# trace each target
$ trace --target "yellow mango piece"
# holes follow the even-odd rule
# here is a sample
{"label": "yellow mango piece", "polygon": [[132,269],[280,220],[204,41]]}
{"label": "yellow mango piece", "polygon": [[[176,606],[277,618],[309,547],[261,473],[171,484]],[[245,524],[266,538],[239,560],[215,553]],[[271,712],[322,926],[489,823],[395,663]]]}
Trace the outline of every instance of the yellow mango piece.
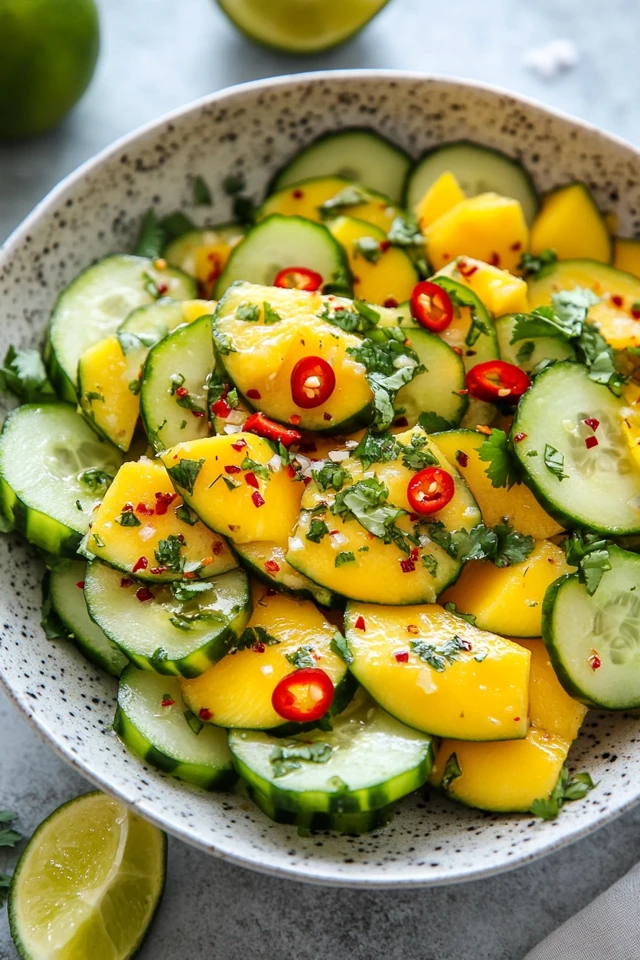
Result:
{"label": "yellow mango piece", "polygon": [[217,302],[216,301],[201,299],[186,301],[182,301],[181,306],[184,322],[191,323],[203,316],[213,314],[215,310]]}
{"label": "yellow mango piece", "polygon": [[[371,303],[383,305],[391,299],[398,303],[408,300],[419,278],[411,260],[404,250],[389,245],[385,233],[372,225],[351,217],[341,217],[327,225],[332,234],[345,249],[353,277],[354,297]],[[381,245],[376,252],[375,245],[369,259],[366,255],[367,249],[366,244],[372,240]]]}
{"label": "yellow mango piece", "polygon": [[[320,177],[307,180],[279,191],[267,199],[259,211],[259,220],[275,213],[287,216],[298,216],[321,222],[329,216],[345,214],[375,225],[387,233],[394,219],[400,212],[386,196],[372,192],[359,185],[338,177]],[[321,206],[337,197],[349,200],[349,193],[356,202],[351,204],[346,203],[338,205],[332,210],[321,211]]]}
{"label": "yellow mango piece", "polygon": [[614,238],[614,251],[613,264],[614,268],[631,274],[640,279],[640,240],[628,238],[618,238]]}
{"label": "yellow mango piece", "polygon": [[466,198],[453,172],[446,171],[437,178],[418,202],[414,211],[419,223],[421,231],[424,233],[429,226],[442,215],[448,212]]}
{"label": "yellow mango piece", "polygon": [[457,257],[463,256],[477,259],[515,273],[523,250],[528,249],[529,233],[519,202],[493,193],[485,193],[465,200],[433,222],[427,229],[425,235],[428,260],[436,271]]}
{"label": "yellow mango piece", "polygon": [[559,534],[563,528],[538,504],[529,488],[520,482],[510,488],[493,486],[486,473],[489,463],[480,460],[478,451],[487,436],[471,430],[455,430],[437,434],[433,439],[449,461],[457,465],[479,506],[483,522],[490,527],[503,522],[503,517],[517,531],[538,540],[544,540]]}
{"label": "yellow mango piece", "polygon": [[[370,422],[373,395],[366,378],[366,368],[349,354],[348,349],[361,345],[361,338],[347,333],[313,315],[299,313],[271,325],[265,325],[262,321],[248,322],[229,316],[216,319],[215,329],[228,338],[236,349],[223,357],[226,370],[240,392],[256,404],[269,417],[287,424],[293,416],[302,429],[334,432],[343,423],[346,431],[359,425],[358,421]],[[336,384],[332,393],[322,405],[305,409],[294,403],[291,386],[292,371],[299,361],[310,356],[318,356],[327,361],[335,372]]]}
{"label": "yellow mango piece", "polygon": [[[216,436],[180,443],[161,454],[161,459],[169,472],[172,481],[188,504],[208,527],[240,543],[247,543],[256,540],[283,540],[288,536],[296,521],[304,484],[291,478],[284,467],[269,471],[267,480],[258,474],[273,459],[273,450],[266,440],[252,434],[242,433]],[[242,466],[245,460],[254,461],[260,467]],[[180,467],[183,461],[191,461],[186,467]],[[223,478],[235,485],[231,489]]]}
{"label": "yellow mango piece", "polygon": [[200,285],[200,288],[206,296],[210,296],[217,280],[222,273],[229,258],[232,248],[229,244],[223,241],[197,247],[194,254],[195,266],[195,275]]}
{"label": "yellow mango piece", "polygon": [[497,267],[469,257],[459,257],[439,271],[437,275],[447,276],[466,286],[476,294],[490,313],[497,317],[512,313],[529,312],[528,293],[527,284],[523,279]]}
{"label": "yellow mango piece", "polygon": [[547,587],[560,576],[574,571],[566,562],[564,553],[561,548],[543,539],[537,542],[526,560],[506,567],[498,567],[490,561],[468,561],[455,584],[442,595],[441,602],[454,602],[458,611],[474,615],[477,627],[505,635],[524,637],[539,637],[542,629],[542,605]]}
{"label": "yellow mango piece", "polygon": [[450,796],[470,806],[497,812],[524,812],[529,810],[535,800],[546,798],[554,788],[561,773],[571,742],[576,736],[586,713],[586,708],[568,696],[555,676],[542,641],[533,640],[525,643],[531,654],[530,695],[530,710],[531,726],[525,740],[497,743],[472,743],[446,739],[440,746],[431,775],[431,782],[441,786],[444,775],[454,773],[456,765],[461,772],[447,783],[446,789]]}
{"label": "yellow mango piece", "polygon": [[624,384],[622,395],[625,405],[621,411],[623,417],[622,428],[636,466],[640,468],[640,385],[632,380]]}
{"label": "yellow mango piece", "polygon": [[[479,741],[525,738],[528,729],[529,651],[514,642],[476,628],[435,604],[417,606],[395,607],[349,602],[346,609],[345,625],[349,647],[354,658],[350,668],[355,677],[384,709],[409,726],[440,736]],[[422,644],[423,660],[419,657],[420,648],[414,644]]]}
{"label": "yellow mango piece", "polygon": [[97,431],[108,439],[122,451],[127,451],[131,443],[139,414],[139,395],[130,388],[133,383],[139,385],[139,374],[147,352],[147,347],[128,349],[126,355],[116,335],[101,341],[88,349],[81,357],[78,368],[79,406],[81,412]]}
{"label": "yellow mango piece", "polygon": [[[156,556],[161,540],[167,540],[171,537],[183,537],[183,542],[179,550],[180,560],[191,565],[209,561],[196,571],[199,578],[208,578],[225,572],[236,567],[237,563],[225,540],[212,532],[199,520],[192,524],[180,518],[180,513],[194,519],[184,508],[182,498],[176,494],[166,470],[160,462],[143,458],[139,461],[128,461],[121,466],[93,519],[87,547],[95,556],[112,566],[130,573],[142,557],[147,561],[146,566],[139,566],[134,573],[137,578],[152,581],[164,581],[182,579],[185,573],[180,569],[166,569],[161,556]],[[131,526],[126,519],[132,515],[138,522]],[[173,495],[173,500],[166,502]]]}
{"label": "yellow mango piece", "polygon": [[531,228],[530,248],[533,254],[538,254],[549,248],[555,250],[560,260],[575,258],[589,258],[606,263],[610,262],[612,253],[611,238],[605,222],[588,188],[583,183],[575,182],[551,192],[543,199],[542,206]]}
{"label": "yellow mango piece", "polygon": [[[181,681],[181,688],[185,703],[194,714],[222,727],[233,728],[267,729],[287,723],[272,707],[272,695],[277,684],[296,669],[286,658],[307,644],[312,648],[315,665],[327,673],[336,687],[346,676],[346,665],[343,659],[331,650],[331,642],[336,630],[323,616],[311,601],[296,599],[279,594],[268,595],[265,586],[254,585],[253,592],[254,609],[247,628],[262,628],[279,643],[273,644],[265,643],[229,654],[197,678]],[[202,710],[209,711],[203,717]]]}

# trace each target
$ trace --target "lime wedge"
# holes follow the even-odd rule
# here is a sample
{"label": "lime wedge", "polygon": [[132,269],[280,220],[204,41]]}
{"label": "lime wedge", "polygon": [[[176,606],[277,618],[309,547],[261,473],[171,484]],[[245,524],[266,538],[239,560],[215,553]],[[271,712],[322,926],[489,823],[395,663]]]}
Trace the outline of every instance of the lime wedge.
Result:
{"label": "lime wedge", "polygon": [[15,870],[9,897],[9,916],[11,933],[20,957],[27,960],[125,960],[137,952],[150,926],[164,888],[166,860],[166,836],[115,800],[95,791],[79,797],[61,806],[40,825],[29,842]]}
{"label": "lime wedge", "polygon": [[281,51],[301,54],[325,50],[345,41],[356,33],[384,7],[389,0],[267,0],[218,0],[219,5],[234,24],[252,40]]}

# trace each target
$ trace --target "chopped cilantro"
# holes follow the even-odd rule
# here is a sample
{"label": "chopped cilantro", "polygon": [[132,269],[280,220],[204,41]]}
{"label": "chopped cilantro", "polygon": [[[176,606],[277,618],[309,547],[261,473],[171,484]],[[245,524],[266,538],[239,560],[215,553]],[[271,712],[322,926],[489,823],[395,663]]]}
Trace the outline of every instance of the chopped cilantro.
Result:
{"label": "chopped cilantro", "polygon": [[256,643],[261,643],[268,646],[280,644],[281,641],[272,635],[262,626],[254,626],[252,627],[246,627],[234,645],[234,649],[241,650],[253,647]]}
{"label": "chopped cilantro", "polygon": [[[410,347],[404,345],[404,335],[401,331],[402,341],[391,337],[382,343],[366,337],[359,346],[347,348],[347,352],[365,366],[368,382],[374,396],[374,425],[380,430],[386,430],[395,417],[393,402],[398,391],[416,376],[425,370],[414,350]],[[386,328],[385,337],[393,333],[393,328]]]}
{"label": "chopped cilantro", "polygon": [[95,541],[97,547],[102,548],[106,545],[104,541],[99,534],[93,532],[92,536]]}
{"label": "chopped cilantro", "polygon": [[163,566],[174,572],[181,572],[184,565],[184,559],[179,552],[185,544],[184,539],[181,535],[170,534],[166,539],[160,539],[154,552],[155,558],[159,566]]}
{"label": "chopped cilantro", "polygon": [[462,771],[459,764],[456,753],[452,753],[447,760],[444,769],[441,783],[442,789],[447,790],[453,781],[462,775]]}
{"label": "chopped cilantro", "polygon": [[349,551],[342,551],[337,553],[335,559],[335,567],[339,567],[343,565],[348,563],[355,562],[355,556],[353,552]]}
{"label": "chopped cilantro", "polygon": [[376,433],[367,430],[356,448],[352,451],[352,455],[360,459],[365,471],[374,463],[392,462],[398,458],[401,448],[395,437],[388,432]]}
{"label": "chopped cilantro", "polygon": [[409,445],[403,447],[402,463],[408,469],[416,471],[420,471],[424,469],[428,466],[435,466],[439,465],[439,460],[426,446],[428,441],[426,436],[422,436],[418,433],[414,433],[411,438]]}
{"label": "chopped cilantro", "polygon": [[438,672],[444,672],[448,664],[451,664],[458,660],[460,651],[470,649],[470,644],[456,635],[437,646],[426,641],[420,640],[411,642],[411,648],[418,657]]}
{"label": "chopped cilantro", "polygon": [[428,434],[450,430],[455,428],[452,423],[438,414],[432,411],[420,413],[418,419],[418,423]]}
{"label": "chopped cilantro", "polygon": [[305,644],[297,649],[294,653],[289,654],[285,654],[286,660],[297,669],[310,668],[315,667],[315,660],[313,654],[313,647],[309,644]]}
{"label": "chopped cilantro", "polygon": [[333,197],[323,202],[319,208],[320,214],[323,219],[328,219],[334,216],[341,210],[367,202],[369,198],[368,194],[361,188],[354,184],[346,187],[340,191]]}
{"label": "chopped cilantro", "polygon": [[306,744],[294,741],[288,746],[275,746],[269,756],[274,778],[278,778],[303,767],[303,761],[314,763],[327,763],[331,756],[333,749],[329,743],[316,741]]}
{"label": "chopped cilantro", "polygon": [[257,322],[260,318],[260,309],[258,305],[246,302],[242,302],[238,307],[236,311],[236,319],[247,322]]}
{"label": "chopped cilantro", "polygon": [[281,316],[271,306],[266,300],[263,304],[263,323],[266,325],[271,325],[281,321]]}
{"label": "chopped cilantro", "polygon": [[195,483],[205,461],[203,457],[199,460],[183,459],[174,466],[166,468],[173,483],[185,490],[189,494],[193,493]]}
{"label": "chopped cilantro", "polygon": [[244,471],[253,472],[255,476],[265,481],[270,480],[270,472],[267,466],[246,456],[245,456],[241,464],[241,470]]}
{"label": "chopped cilantro", "polygon": [[199,735],[205,725],[193,712],[187,709],[183,714],[186,721],[189,726],[194,733],[194,734]]}
{"label": "chopped cilantro", "polygon": [[9,391],[23,401],[28,403],[55,399],[55,391],[48,378],[45,367],[39,352],[31,349],[17,350],[13,345],[9,347],[0,370],[0,390]]}
{"label": "chopped cilantro", "polygon": [[548,796],[535,800],[531,806],[531,812],[544,820],[555,820],[565,802],[582,799],[596,786],[588,773],[580,773],[571,778],[568,768],[564,766],[555,787]]}
{"label": "chopped cilantro", "polygon": [[230,337],[218,329],[214,323],[212,330],[214,345],[220,354],[226,356],[233,352],[238,352]]}
{"label": "chopped cilantro", "polygon": [[176,211],[160,220],[160,225],[164,233],[165,243],[173,240],[183,235],[188,232],[195,230],[196,226],[190,218],[181,211]]}
{"label": "chopped cilantro", "polygon": [[348,645],[347,641],[343,635],[336,631],[331,641],[330,646],[331,651],[341,658],[347,665],[350,665],[354,659]]}
{"label": "chopped cilantro", "polygon": [[326,303],[318,317],[349,333],[357,333],[364,336],[377,327],[380,319],[380,314],[366,302],[355,299],[350,308],[339,309]]}
{"label": "chopped cilantro", "polygon": [[[24,839],[21,833],[12,828],[12,824],[18,819],[18,815],[10,811],[0,811],[0,847],[8,847],[12,848],[20,841]],[[2,824],[8,825],[3,827]]]}
{"label": "chopped cilantro", "polygon": [[384,543],[395,543],[401,551],[408,555],[411,551],[411,545],[419,545],[419,538],[397,528],[395,521],[406,515],[406,510],[387,503],[389,492],[385,484],[373,477],[364,479],[338,493],[331,507],[331,512],[345,520],[355,519],[372,535],[382,539]]}
{"label": "chopped cilantro", "polygon": [[133,395],[138,396],[141,390],[142,382],[140,378],[136,378],[128,382],[128,388]]}
{"label": "chopped cilantro", "polygon": [[555,250],[548,248],[537,255],[533,255],[527,252],[523,253],[518,264],[518,268],[523,274],[526,279],[533,277],[538,277],[544,269],[551,266],[557,262],[558,258]]}
{"label": "chopped cilantro", "polygon": [[516,360],[517,364],[522,365],[528,362],[531,358],[535,348],[535,343],[531,340],[523,342],[516,355]]}
{"label": "chopped cilantro", "polygon": [[329,489],[340,491],[346,483],[351,482],[351,474],[344,468],[327,459],[321,469],[311,471],[314,480],[322,491]]}
{"label": "chopped cilantro", "polygon": [[94,400],[104,403],[105,399],[104,395],[96,391],[88,391],[84,395],[87,402],[91,405]]}
{"label": "chopped cilantro", "polygon": [[448,602],[444,604],[444,609],[461,619],[465,621],[471,625],[475,625],[477,619],[475,615],[461,612],[457,610],[456,604],[452,602]]}
{"label": "chopped cilantro", "polygon": [[364,236],[353,241],[354,257],[362,256],[367,261],[374,264],[378,262],[382,254],[381,242],[370,236]]}
{"label": "chopped cilantro", "polygon": [[136,256],[146,257],[153,260],[160,257],[164,241],[164,232],[158,220],[155,211],[150,207],[143,216],[140,227],[139,232],[133,252]]}
{"label": "chopped cilantro", "polygon": [[101,493],[108,488],[114,479],[112,475],[99,468],[89,468],[78,474],[78,481],[85,486],[92,492],[97,492],[99,489]]}
{"label": "chopped cilantro", "polygon": [[182,602],[187,602],[197,597],[202,593],[209,592],[214,588],[214,584],[210,582],[204,581],[190,580],[192,581],[175,581],[171,583],[171,592],[176,599]]}
{"label": "chopped cilantro", "polygon": [[438,567],[438,561],[436,557],[431,554],[422,554],[421,558],[423,566],[428,570],[432,577],[436,578]]}
{"label": "chopped cilantro", "polygon": [[573,531],[570,535],[562,544],[568,564],[572,566],[577,566],[579,579],[585,586],[588,594],[592,596],[596,591],[605,572],[611,569],[611,565],[608,547],[610,542],[598,534],[584,533],[577,531]]}
{"label": "chopped cilantro", "polygon": [[530,555],[535,543],[533,538],[519,533],[507,524],[500,524],[493,528],[480,524],[468,531],[464,529],[451,532],[446,529],[441,521],[432,521],[423,524],[430,539],[448,553],[451,557],[460,561],[488,559],[500,568],[524,561]]}
{"label": "chopped cilantro", "polygon": [[311,521],[309,528],[309,530],[306,535],[306,539],[315,543],[319,543],[325,535],[329,534],[329,528],[324,520],[314,517]]}
{"label": "chopped cilantro", "polygon": [[564,464],[564,455],[550,444],[545,444],[544,457],[544,463],[548,470],[556,476],[560,482],[570,476],[563,472]]}
{"label": "chopped cilantro", "polygon": [[184,504],[182,504],[174,511],[177,518],[191,526],[195,525],[198,521],[198,517]]}
{"label": "chopped cilantro", "polygon": [[489,463],[489,467],[485,470],[487,477],[491,480],[492,486],[496,488],[505,486],[510,489],[513,485],[519,482],[520,474],[520,467],[514,454],[510,439],[504,431],[497,429],[492,429],[490,434],[479,447],[478,454],[480,460]]}
{"label": "chopped cilantro", "polygon": [[205,611],[203,612],[197,612],[190,614],[175,614],[169,618],[172,625],[178,629],[185,630],[192,630],[195,623],[208,620],[221,622],[222,619],[219,613]]}
{"label": "chopped cilantro", "polygon": [[387,236],[390,243],[395,246],[406,247],[412,247],[421,246],[424,242],[424,238],[420,230],[417,218],[408,214],[400,214],[394,218]]}
{"label": "chopped cilantro", "polygon": [[203,205],[210,206],[212,203],[212,198],[210,190],[208,186],[202,177],[198,175],[194,177],[192,186],[193,194],[193,203],[197,206]]}
{"label": "chopped cilantro", "polygon": [[136,527],[141,525],[141,522],[135,514],[131,511],[125,511],[115,518],[115,522],[119,524],[123,527]]}

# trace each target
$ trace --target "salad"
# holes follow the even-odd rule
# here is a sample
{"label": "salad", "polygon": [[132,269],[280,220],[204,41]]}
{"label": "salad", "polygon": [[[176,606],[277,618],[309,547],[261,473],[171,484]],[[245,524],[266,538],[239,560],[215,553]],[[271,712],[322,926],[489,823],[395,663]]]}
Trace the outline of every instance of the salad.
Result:
{"label": "salad", "polygon": [[348,130],[328,135],[304,149],[278,173],[259,207],[245,193],[242,177],[230,170],[222,186],[232,200],[234,223],[201,226],[212,192],[203,178],[194,177],[194,211],[144,215],[135,251],[106,257],[88,267],[59,295],[49,322],[45,352],[10,348],[1,373],[3,385],[23,402],[7,416],[0,439],[0,500],[4,530],[22,532],[46,561],[43,627],[51,640],[70,638],[89,659],[120,680],[113,729],[132,753],[166,773],[205,789],[243,790],[267,816],[300,828],[359,833],[386,824],[400,798],[429,784],[464,804],[491,811],[534,813],[548,820],[594,787],[589,773],[571,771],[567,757],[589,707],[622,711],[640,707],[640,337],[640,241],[620,238],[583,183],[569,183],[539,198],[531,178],[519,162],[471,141],[440,145],[415,161],[372,130]]}

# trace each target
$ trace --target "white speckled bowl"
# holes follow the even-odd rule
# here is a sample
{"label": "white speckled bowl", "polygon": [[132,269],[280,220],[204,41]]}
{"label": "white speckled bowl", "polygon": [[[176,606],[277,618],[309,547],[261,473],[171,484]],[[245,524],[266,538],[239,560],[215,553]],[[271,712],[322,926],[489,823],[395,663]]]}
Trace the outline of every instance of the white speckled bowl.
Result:
{"label": "white speckled bowl", "polygon": [[[355,125],[371,125],[416,155],[437,142],[466,137],[500,148],[524,161],[542,190],[576,177],[588,183],[603,208],[618,213],[622,234],[640,231],[640,154],[629,146],[590,127],[503,92],[472,83],[381,71],[357,71],[296,76],[253,83],[216,94],[146,127],[114,145],[66,179],[34,211],[0,250],[0,357],[10,343],[40,343],[54,297],[91,260],[130,247],[141,214],[152,204],[163,214],[190,202],[189,175],[202,174],[214,190],[214,208],[205,212],[219,222],[229,216],[229,202],[220,187],[223,176],[242,169],[250,191],[259,198],[274,171],[302,145],[324,131]],[[531,860],[590,832],[640,799],[640,743],[637,738],[638,720],[628,715],[589,714],[571,761],[601,783],[583,802],[567,805],[558,820],[548,824],[527,816],[497,816],[470,810],[426,793],[403,802],[390,826],[362,838],[321,835],[301,839],[293,829],[271,823],[244,797],[202,793],[149,768],[127,753],[111,731],[117,683],[90,666],[70,644],[47,641],[40,627],[41,566],[18,537],[4,537],[0,543],[0,573],[6,588],[0,600],[0,677],[10,695],[52,747],[91,780],[176,836],[216,855],[257,870],[322,883],[358,885],[430,885],[480,877]]]}

